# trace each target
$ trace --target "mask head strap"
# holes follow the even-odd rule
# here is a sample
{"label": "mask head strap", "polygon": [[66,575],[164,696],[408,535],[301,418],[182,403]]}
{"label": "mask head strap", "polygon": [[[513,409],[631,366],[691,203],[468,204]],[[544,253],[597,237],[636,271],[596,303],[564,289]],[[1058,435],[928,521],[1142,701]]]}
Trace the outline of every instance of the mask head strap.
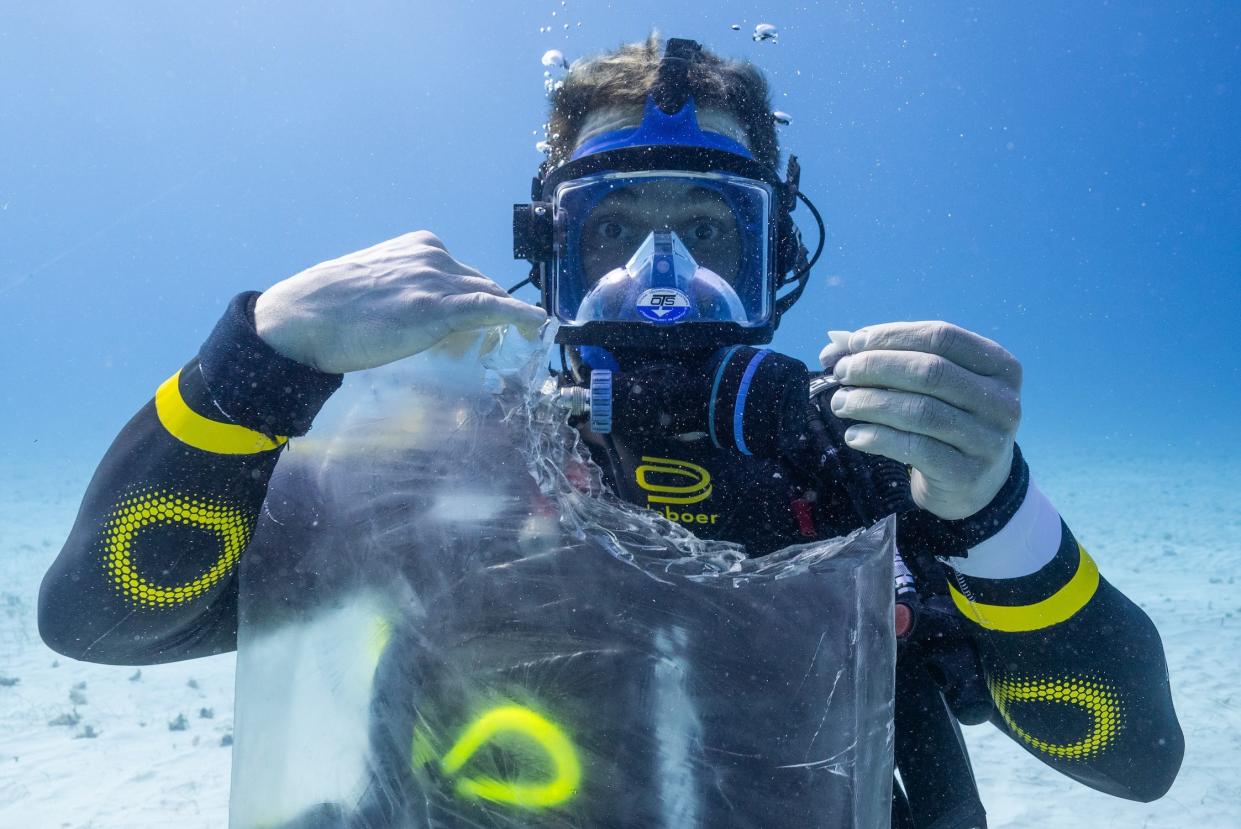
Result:
{"label": "mask head strap", "polygon": [[638,126],[606,132],[586,140],[573,153],[570,160],[611,150],[634,147],[667,146],[691,147],[725,151],[749,159],[754,158],[749,150],[737,140],[718,133],[703,131],[698,122],[694,100],[690,93],[688,76],[690,65],[701,54],[702,46],[694,40],[673,38],[669,40],[657,71],[657,78],[646,99],[642,121]]}
{"label": "mask head strap", "polygon": [[658,68],[656,81],[650,93],[650,97],[663,113],[670,115],[680,112],[690,97],[688,76],[690,64],[700,56],[702,48],[698,42],[688,39],[672,38],[667,41],[664,55]]}

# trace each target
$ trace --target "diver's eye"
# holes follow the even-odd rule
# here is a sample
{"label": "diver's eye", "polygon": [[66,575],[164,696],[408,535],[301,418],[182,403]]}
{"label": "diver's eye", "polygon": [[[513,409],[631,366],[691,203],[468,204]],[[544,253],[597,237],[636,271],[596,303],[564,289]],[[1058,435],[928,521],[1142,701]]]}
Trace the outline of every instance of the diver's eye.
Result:
{"label": "diver's eye", "polygon": [[622,239],[625,235],[626,229],[624,225],[617,221],[605,221],[599,225],[598,230],[599,236],[606,240],[613,241]]}
{"label": "diver's eye", "polygon": [[695,221],[691,228],[691,238],[695,241],[701,242],[714,241],[718,240],[723,235],[723,231],[718,222],[707,219]]}

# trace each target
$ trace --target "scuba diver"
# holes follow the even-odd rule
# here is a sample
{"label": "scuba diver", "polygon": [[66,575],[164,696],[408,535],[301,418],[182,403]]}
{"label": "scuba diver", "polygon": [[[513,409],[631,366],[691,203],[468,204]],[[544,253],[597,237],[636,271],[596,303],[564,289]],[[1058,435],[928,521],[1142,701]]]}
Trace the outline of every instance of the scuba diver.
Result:
{"label": "scuba diver", "polygon": [[[1079,782],[1115,796],[1148,802],[1166,793],[1184,753],[1159,635],[1146,615],[1110,584],[1034,482],[1016,442],[1021,365],[999,344],[943,322],[885,323],[833,336],[820,355],[822,375],[767,347],[780,320],[800,298],[823,245],[823,220],[800,188],[797,158],[778,174],[779,151],[766,81],[752,64],[719,58],[691,40],[649,40],[574,64],[552,98],[550,153],[534,179],[530,201],[514,208],[514,253],[529,263],[542,308],[531,306],[457,259],[429,232],[411,233],[304,271],[264,291],[236,296],[196,357],[168,379],[116,438],[92,480],[69,538],[41,585],[38,625],[46,644],[67,657],[109,664],[153,664],[221,653],[237,647],[238,563],[246,553],[274,469],[289,440],[304,434],[345,373],[384,365],[427,349],[454,332],[507,324],[534,331],[549,317],[557,321],[563,368],[555,378],[575,425],[613,493],[708,538],[738,542],[752,556],[839,535],[897,515],[897,666],[892,826],[946,829],[986,826],[958,723],[991,722],[1041,761]],[[318,825],[381,826],[394,819],[390,803],[364,819],[322,815]],[[818,224],[817,250],[809,251],[791,214],[801,201]]]}

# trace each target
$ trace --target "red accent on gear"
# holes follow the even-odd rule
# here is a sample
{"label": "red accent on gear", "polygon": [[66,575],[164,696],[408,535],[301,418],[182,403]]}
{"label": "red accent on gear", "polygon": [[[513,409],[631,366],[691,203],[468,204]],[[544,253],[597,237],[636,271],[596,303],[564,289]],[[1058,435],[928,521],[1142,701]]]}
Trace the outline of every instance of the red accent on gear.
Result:
{"label": "red accent on gear", "polygon": [[811,502],[803,498],[797,498],[790,503],[799,532],[804,538],[818,538],[818,533],[813,519]]}
{"label": "red accent on gear", "polygon": [[905,636],[911,631],[914,617],[912,609],[906,604],[902,602],[897,602],[894,607],[895,623],[895,633],[898,638]]}

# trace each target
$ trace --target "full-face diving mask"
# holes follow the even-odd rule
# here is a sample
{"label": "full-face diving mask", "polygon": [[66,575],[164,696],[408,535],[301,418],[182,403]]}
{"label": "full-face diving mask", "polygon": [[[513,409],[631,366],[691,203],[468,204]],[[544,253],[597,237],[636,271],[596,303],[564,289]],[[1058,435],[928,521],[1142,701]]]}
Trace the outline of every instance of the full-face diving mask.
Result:
{"label": "full-face diving mask", "polygon": [[[735,138],[701,129],[684,74],[700,48],[695,42],[671,39],[639,125],[594,136],[578,147],[566,164],[543,166],[532,187],[532,202],[514,206],[514,254],[532,262],[531,279],[542,291],[542,306],[560,323],[557,340],[566,344],[642,350],[695,350],[769,342],[781,315],[800,297],[815,257],[809,257],[790,214],[798,198],[798,164],[792,156],[783,181]],[[789,284],[795,287],[780,297],[777,292]]]}
{"label": "full-face diving mask", "polygon": [[[667,435],[704,434],[717,448],[730,448],[742,454],[775,455],[786,437],[803,435],[808,379],[804,364],[769,350],[749,347],[770,342],[781,315],[800,297],[824,243],[823,222],[812,204],[799,190],[799,165],[791,155],[784,179],[735,137],[701,129],[687,78],[702,49],[695,41],[670,39],[638,125],[588,136],[565,163],[544,162],[533,182],[530,203],[514,205],[514,256],[531,261],[530,281],[541,289],[541,305],[559,323],[556,335],[570,370],[555,380],[561,400],[596,433]],[[819,226],[819,248],[809,257],[790,214],[799,199],[806,204]]]}

